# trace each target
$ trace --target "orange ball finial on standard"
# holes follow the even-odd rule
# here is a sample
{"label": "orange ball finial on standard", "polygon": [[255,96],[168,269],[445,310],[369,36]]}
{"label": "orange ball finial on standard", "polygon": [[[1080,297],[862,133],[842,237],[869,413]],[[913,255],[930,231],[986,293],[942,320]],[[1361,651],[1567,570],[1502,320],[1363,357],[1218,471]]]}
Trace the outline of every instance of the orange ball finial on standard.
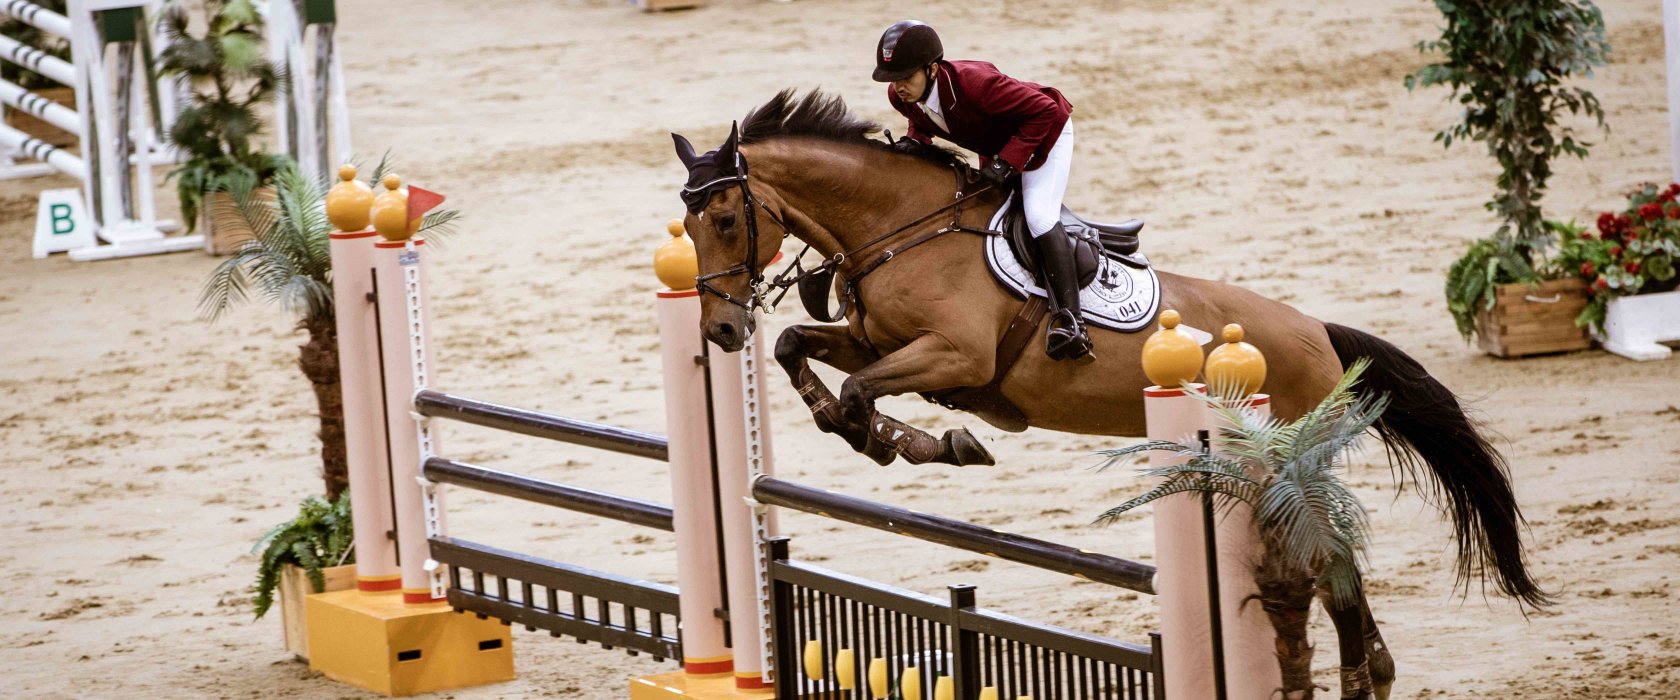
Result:
{"label": "orange ball finial on standard", "polygon": [[679,219],[671,219],[667,226],[667,231],[672,237],[659,246],[654,255],[654,265],[656,274],[660,281],[670,289],[678,291],[693,289],[698,271],[697,255],[693,244],[684,234],[683,222]]}
{"label": "orange ball finial on standard", "polygon": [[340,181],[332,186],[325,198],[325,208],[330,221],[341,232],[359,232],[367,229],[371,218],[371,208],[375,198],[374,194],[367,184],[356,180],[357,170],[353,164],[343,164],[338,171]]}
{"label": "orange ball finial on standard", "polygon": [[397,175],[391,174],[384,177],[380,184],[386,189],[375,197],[371,214],[373,227],[388,241],[406,241],[418,231],[420,220],[409,218],[408,193],[402,189],[402,181]]}
{"label": "orange ball finial on standard", "polygon": [[1193,382],[1202,368],[1203,356],[1201,347],[1194,337],[1178,327],[1181,321],[1180,315],[1176,310],[1166,309],[1159,314],[1160,329],[1147,339],[1142,350],[1142,361],[1146,375],[1157,386],[1164,388],[1178,388],[1189,382]]}
{"label": "orange ball finial on standard", "polygon": [[1267,372],[1266,362],[1262,353],[1253,345],[1243,341],[1244,329],[1235,323],[1224,326],[1222,337],[1225,343],[1209,354],[1205,368],[1205,374],[1212,392],[1227,398],[1246,398],[1259,391],[1264,383]]}

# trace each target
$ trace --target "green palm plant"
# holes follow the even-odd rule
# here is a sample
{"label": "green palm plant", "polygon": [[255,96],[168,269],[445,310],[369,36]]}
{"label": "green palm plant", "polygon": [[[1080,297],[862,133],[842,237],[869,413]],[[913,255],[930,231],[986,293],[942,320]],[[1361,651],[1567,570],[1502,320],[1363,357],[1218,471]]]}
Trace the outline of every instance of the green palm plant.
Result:
{"label": "green palm plant", "polygon": [[177,179],[177,192],[183,218],[190,232],[195,227],[204,198],[211,192],[225,190],[237,192],[232,185],[259,186],[267,183],[284,159],[265,152],[251,142],[263,133],[259,112],[271,99],[273,92],[288,78],[267,59],[263,17],[254,0],[206,0],[200,7],[206,27],[199,36],[191,33],[192,21],[185,3],[170,3],[159,21],[170,42],[158,57],[162,75],[186,77],[192,89],[169,131],[169,141],[187,157],[168,177]]}
{"label": "green palm plant", "polygon": [[1099,467],[1105,469],[1148,452],[1167,452],[1187,458],[1183,463],[1141,470],[1142,476],[1162,480],[1147,492],[1101,514],[1097,521],[1106,523],[1139,506],[1176,494],[1205,493],[1224,517],[1240,503],[1252,509],[1265,552],[1255,576],[1260,600],[1277,634],[1285,697],[1312,697],[1311,647],[1307,642],[1308,611],[1317,590],[1327,592],[1339,607],[1359,605],[1359,570],[1368,550],[1368,519],[1363,505],[1340,477],[1340,461],[1387,407],[1387,397],[1358,396],[1351,389],[1370,362],[1362,358],[1351,366],[1326,398],[1314,409],[1292,423],[1264,417],[1239,403],[1218,398],[1223,392],[1190,391],[1209,404],[1224,421],[1217,453],[1197,445],[1161,440],[1099,453],[1107,458]]}
{"label": "green palm plant", "polygon": [[[235,254],[218,265],[204,284],[199,301],[202,316],[214,323],[254,292],[298,318],[297,328],[308,333],[308,341],[299,347],[299,367],[313,387],[319,411],[324,480],[328,499],[335,499],[348,485],[334,300],[331,277],[330,234],[334,229],[324,212],[325,183],[314,181],[287,162],[274,175],[275,194],[272,200],[253,192],[255,174],[238,175],[225,185],[238,215],[250,229],[252,237],[242,243]],[[455,210],[441,210],[425,216],[419,231],[431,238],[445,237],[453,230],[460,213]],[[380,161],[369,181],[378,182],[389,168],[388,158]]]}

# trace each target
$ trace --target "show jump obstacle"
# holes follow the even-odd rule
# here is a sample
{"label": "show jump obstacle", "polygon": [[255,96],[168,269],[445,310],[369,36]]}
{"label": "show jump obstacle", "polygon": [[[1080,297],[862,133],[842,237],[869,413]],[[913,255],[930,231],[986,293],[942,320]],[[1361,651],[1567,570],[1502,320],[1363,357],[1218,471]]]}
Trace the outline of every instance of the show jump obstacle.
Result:
{"label": "show jump obstacle", "polygon": [[348,110],[342,65],[335,42],[336,6],[334,0],[276,0],[258,6],[265,8],[271,62],[283,69],[290,79],[277,86],[276,131],[281,151],[297,163],[301,172],[324,181],[329,178],[331,164],[348,160],[352,152]]}
{"label": "show jump obstacle", "polygon": [[[435,391],[426,287],[428,245],[415,235],[421,213],[441,199],[388,176],[377,199],[347,165],[328,198],[337,311],[357,550],[358,589],[312,595],[307,603],[311,667],[344,681],[394,696],[511,679],[511,624],[658,659],[679,659],[683,669],[630,680],[630,698],[1085,698],[1213,698],[1211,676],[1229,679],[1229,698],[1265,698],[1278,684],[1258,679],[1272,643],[1249,646],[1246,565],[1242,528],[1222,521],[1217,556],[1204,556],[1201,504],[1166,500],[1186,511],[1158,513],[1163,569],[776,479],[765,407],[763,347],[752,341],[739,353],[725,353],[701,339],[693,249],[676,221],[656,257],[656,271],[667,286],[653,300],[659,321],[668,436],[658,436]],[[934,598],[794,560],[788,539],[774,535],[776,507],[899,534],[1160,597],[1165,634],[1142,646],[979,609],[974,586],[949,585],[948,598]],[[676,587],[449,537],[445,521],[444,485],[492,493],[673,534],[678,554]],[[443,458],[436,421],[451,420],[668,463],[673,497],[670,507]],[[1151,435],[1176,438],[1211,427],[1204,406],[1177,389],[1150,388]],[[1153,353],[1151,377],[1175,386],[1201,369],[1201,348],[1192,344]],[[1222,586],[1211,585],[1203,566],[1223,570]],[[1177,370],[1154,372],[1155,363],[1176,357]]]}
{"label": "show jump obstacle", "polygon": [[[203,247],[203,236],[164,236],[177,225],[155,219],[152,170],[155,163],[169,162],[160,147],[176,112],[177,84],[156,79],[155,55],[167,45],[168,35],[153,30],[157,0],[69,0],[67,16],[23,0],[0,0],[0,14],[70,42],[73,60],[66,62],[8,36],[0,35],[0,61],[10,62],[75,90],[75,108],[68,108],[8,81],[0,80],[0,102],[77,137],[80,154],[67,151],[9,126],[0,125],[0,179],[38,176],[56,171],[81,180],[81,190],[47,190],[41,194],[34,257],[68,250],[73,260],[92,260],[180,251]],[[40,163],[17,163],[18,158],[34,159]]]}

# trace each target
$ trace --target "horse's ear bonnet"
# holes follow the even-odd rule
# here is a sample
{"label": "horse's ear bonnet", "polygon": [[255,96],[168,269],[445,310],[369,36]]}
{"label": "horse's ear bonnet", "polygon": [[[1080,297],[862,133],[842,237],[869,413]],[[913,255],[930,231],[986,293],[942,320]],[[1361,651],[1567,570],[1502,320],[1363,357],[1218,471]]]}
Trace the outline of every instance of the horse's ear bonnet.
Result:
{"label": "horse's ear bonnet", "polygon": [[736,182],[744,177],[744,167],[741,167],[738,148],[739,128],[736,124],[729,138],[721,148],[696,155],[692,144],[684,137],[676,133],[672,133],[677,155],[688,170],[689,175],[680,196],[691,214],[699,214],[716,188]]}

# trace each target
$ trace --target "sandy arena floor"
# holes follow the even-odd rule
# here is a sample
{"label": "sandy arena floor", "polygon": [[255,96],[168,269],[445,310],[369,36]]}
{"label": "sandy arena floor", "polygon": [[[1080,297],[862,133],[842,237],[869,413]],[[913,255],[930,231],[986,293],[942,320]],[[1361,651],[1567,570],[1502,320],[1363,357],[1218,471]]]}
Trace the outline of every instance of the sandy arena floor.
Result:
{"label": "sandy arena floor", "polygon": [[[1502,440],[1529,523],[1533,567],[1562,604],[1526,617],[1509,601],[1453,595],[1447,527],[1410,492],[1397,495],[1378,453],[1364,455],[1353,474],[1374,515],[1373,605],[1401,669],[1395,697],[1680,698],[1680,359],[1640,365],[1596,351],[1512,362],[1484,357],[1457,338],[1440,294],[1444,271],[1468,241],[1491,231],[1492,160],[1476,147],[1443,151],[1430,136],[1455,116],[1442,91],[1408,95],[1400,78],[1425,61],[1411,46],[1438,33],[1438,11],[1425,2],[989,1],[926,3],[913,13],[941,28],[953,57],[987,57],[1011,74],[1060,87],[1075,105],[1081,135],[1070,204],[1101,218],[1146,217],[1145,248],[1162,268],[1240,283],[1325,319],[1361,326],[1395,341],[1471,401]],[[714,145],[749,108],[786,86],[828,88],[900,132],[868,70],[877,31],[909,10],[900,2],[725,1],[703,10],[647,16],[616,2],[340,2],[356,142],[367,155],[392,149],[409,180],[446,193],[469,223],[438,259],[433,284],[440,389],[662,433],[650,262],[683,180],[666,132]],[[13,590],[0,604],[0,686],[8,697],[364,697],[313,673],[283,652],[277,615],[251,622],[252,541],[320,487],[312,396],[297,369],[291,318],[257,304],[213,327],[195,317],[196,292],[216,261],[196,253],[94,264],[28,258],[36,191],[73,183],[53,178],[0,183],[0,535],[0,572]],[[1009,435],[914,400],[889,403],[898,415],[933,429],[968,425],[1000,456],[997,468],[877,467],[812,426],[792,390],[777,382],[773,404],[780,473],[812,484],[1147,561],[1152,543],[1146,514],[1100,529],[1091,518],[1141,489],[1127,472],[1092,473],[1093,453],[1118,441],[1035,432]],[[958,580],[979,584],[983,606],[1137,641],[1155,624],[1150,601],[1100,586],[793,514],[782,520],[797,556],[933,594]],[[1604,7],[1615,59],[1590,82],[1614,127],[1586,162],[1563,161],[1547,200],[1552,217],[1587,219],[1668,168],[1659,4],[1611,0]],[[453,528],[464,536],[637,576],[672,579],[671,543],[613,525],[459,492],[451,500]],[[451,425],[448,452],[460,459],[665,501],[669,482],[655,465]],[[622,698],[628,675],[674,668],[539,635],[516,634],[519,681],[446,696]],[[1321,615],[1315,622],[1322,682],[1333,685],[1334,638]],[[767,332],[804,318],[790,303]]]}

